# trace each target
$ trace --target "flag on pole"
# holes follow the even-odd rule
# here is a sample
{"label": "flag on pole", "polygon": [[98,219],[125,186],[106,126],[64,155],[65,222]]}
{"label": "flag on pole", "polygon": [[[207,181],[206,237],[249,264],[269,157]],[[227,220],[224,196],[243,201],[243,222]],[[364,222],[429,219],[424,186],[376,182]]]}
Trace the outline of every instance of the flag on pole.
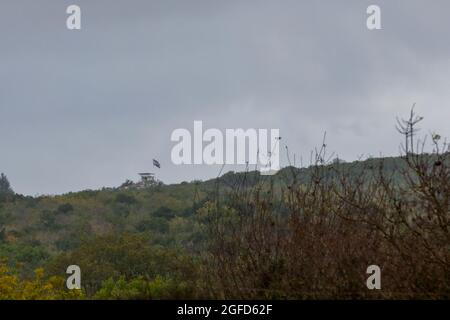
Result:
{"label": "flag on pole", "polygon": [[161,168],[160,164],[157,160],[153,159],[153,165],[158,168]]}

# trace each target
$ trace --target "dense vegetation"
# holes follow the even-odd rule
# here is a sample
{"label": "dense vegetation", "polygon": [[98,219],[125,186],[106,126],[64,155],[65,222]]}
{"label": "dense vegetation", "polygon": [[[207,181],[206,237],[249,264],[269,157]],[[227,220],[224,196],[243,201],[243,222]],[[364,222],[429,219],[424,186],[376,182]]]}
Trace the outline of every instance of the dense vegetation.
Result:
{"label": "dense vegetation", "polygon": [[[228,173],[217,179],[203,182],[195,181],[172,185],[156,184],[146,188],[139,188],[129,182],[115,189],[89,190],[57,196],[30,197],[14,194],[5,175],[0,176],[0,299],[63,299],[86,298],[94,299],[263,298],[450,298],[450,157],[447,146],[439,145],[439,136],[433,136],[434,150],[429,154],[407,151],[404,156],[396,158],[372,159],[350,163],[326,160],[325,144],[316,154],[310,167],[300,169],[292,167],[285,168],[274,176],[261,176],[256,172]],[[66,267],[75,264],[82,269],[82,291],[65,290]],[[366,268],[373,263],[382,268],[383,289],[371,291],[366,288]]]}

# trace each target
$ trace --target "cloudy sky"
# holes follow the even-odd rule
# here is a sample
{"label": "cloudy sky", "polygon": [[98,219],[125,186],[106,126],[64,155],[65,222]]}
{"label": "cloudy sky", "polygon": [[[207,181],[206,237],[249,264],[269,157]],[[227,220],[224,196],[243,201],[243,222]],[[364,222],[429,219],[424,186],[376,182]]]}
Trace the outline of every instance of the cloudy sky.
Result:
{"label": "cloudy sky", "polygon": [[[362,156],[397,155],[401,140],[394,128],[396,116],[406,115],[413,102],[417,103],[417,111],[426,118],[421,126],[423,135],[433,130],[450,138],[450,25],[448,0],[371,1],[355,0],[280,0],[179,0],[175,1],[123,0],[1,0],[0,9],[0,170],[7,174],[16,192],[27,194],[55,194],[105,186],[117,186],[126,179],[137,180],[137,172],[152,171],[152,157],[160,160],[162,168],[156,171],[159,179],[167,183],[215,177],[221,168],[207,165],[177,166],[171,164],[170,154],[174,143],[169,140],[175,128],[193,129],[193,120],[202,120],[206,128],[279,128],[285,144],[307,163],[311,149],[320,144],[325,130],[330,153],[336,151],[340,158],[350,161]],[[66,8],[72,4],[80,5],[82,12],[82,31],[69,31],[66,27]],[[366,28],[366,9],[371,4],[378,4],[382,11],[382,30],[370,31]]]}

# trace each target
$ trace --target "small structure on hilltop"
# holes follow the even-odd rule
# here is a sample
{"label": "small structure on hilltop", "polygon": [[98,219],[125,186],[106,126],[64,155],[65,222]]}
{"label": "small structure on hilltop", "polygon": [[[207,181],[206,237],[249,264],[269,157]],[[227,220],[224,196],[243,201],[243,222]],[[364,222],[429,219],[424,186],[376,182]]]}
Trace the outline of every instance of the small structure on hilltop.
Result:
{"label": "small structure on hilltop", "polygon": [[147,187],[152,186],[156,184],[155,174],[153,173],[139,173],[141,180],[139,184],[139,185],[143,187]]}
{"label": "small structure on hilltop", "polygon": [[151,173],[146,172],[142,173],[138,173],[138,174],[141,178],[141,180],[137,182],[134,182],[128,179],[118,188],[120,189],[125,189],[123,190],[134,189],[143,189],[157,186],[162,184],[162,182],[157,180],[154,173]]}

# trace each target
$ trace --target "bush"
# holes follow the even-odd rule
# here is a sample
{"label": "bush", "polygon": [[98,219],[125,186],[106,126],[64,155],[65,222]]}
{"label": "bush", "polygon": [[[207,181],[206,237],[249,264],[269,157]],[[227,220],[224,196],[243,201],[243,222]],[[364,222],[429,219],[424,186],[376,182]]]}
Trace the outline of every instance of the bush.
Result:
{"label": "bush", "polygon": [[83,293],[79,290],[69,290],[65,288],[65,279],[60,277],[50,277],[49,279],[45,279],[44,274],[44,269],[39,269],[35,270],[34,278],[30,280],[21,280],[14,271],[12,271],[4,264],[0,264],[0,300],[44,300],[79,299],[83,298]]}
{"label": "bush", "polygon": [[74,210],[73,206],[70,204],[68,203],[66,203],[61,205],[57,208],[57,212],[59,213],[66,214]]}
{"label": "bush", "polygon": [[137,203],[137,200],[132,195],[128,195],[124,193],[120,193],[116,196],[115,201],[118,203],[129,205],[131,205]]}
{"label": "bush", "polygon": [[188,284],[168,278],[158,276],[153,280],[149,281],[142,278],[138,278],[127,281],[123,277],[116,281],[109,279],[103,283],[102,287],[94,296],[95,299],[137,299],[141,300],[146,299],[183,299],[181,298],[192,296],[192,289]]}

